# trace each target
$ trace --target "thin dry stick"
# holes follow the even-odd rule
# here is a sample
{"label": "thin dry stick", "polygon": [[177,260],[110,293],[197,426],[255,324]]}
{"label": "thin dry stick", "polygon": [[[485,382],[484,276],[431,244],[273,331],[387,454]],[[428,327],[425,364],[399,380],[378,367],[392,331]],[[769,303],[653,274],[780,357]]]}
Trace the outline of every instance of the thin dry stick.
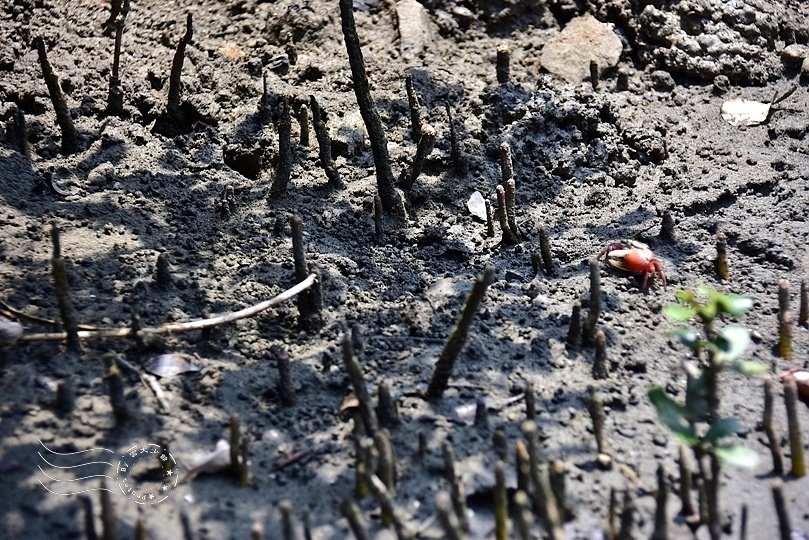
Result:
{"label": "thin dry stick", "polygon": [[370,538],[365,521],[357,505],[353,500],[347,498],[342,501],[340,508],[341,512],[348,522],[352,532],[357,540],[370,540]]}
{"label": "thin dry stick", "polygon": [[793,354],[792,339],[792,314],[789,309],[790,305],[790,286],[789,281],[785,279],[781,279],[778,283],[778,299],[779,303],[778,320],[778,324],[779,342],[778,346],[779,356],[786,359],[791,359]]}
{"label": "thin dry stick", "polygon": [[433,148],[436,136],[435,130],[430,125],[425,123],[421,128],[421,135],[418,142],[416,154],[412,165],[409,171],[404,172],[400,181],[401,187],[405,190],[411,190],[423,168],[425,160]]}
{"label": "thin dry stick", "polygon": [[378,424],[375,412],[371,404],[371,399],[364,381],[361,367],[356,357],[352,340],[352,332],[345,325],[343,331],[342,347],[344,364],[353,388],[355,394],[359,402],[359,409],[366,433],[369,437],[373,437],[378,429]]}
{"label": "thin dry stick", "polygon": [[[123,92],[120,79],[120,60],[122,37],[126,17],[130,9],[130,0],[124,0],[119,12],[114,15],[115,34],[113,64],[109,83],[108,94],[107,114],[119,116],[123,114]],[[112,12],[110,17],[113,18]]]}
{"label": "thin dry stick", "polygon": [[494,270],[493,266],[487,266],[481,276],[477,278],[467,299],[460,319],[446,343],[436,364],[434,372],[426,393],[427,399],[437,399],[441,397],[446,389],[456,361],[466,341],[472,320],[485,295],[487,289],[494,278]]}
{"label": "thin dry stick", "polygon": [[283,540],[296,540],[297,538],[295,527],[293,511],[293,503],[288,500],[284,500],[279,505],[279,507],[282,519],[282,536]]}
{"label": "thin dry stick", "polygon": [[525,442],[521,440],[517,440],[515,443],[515,466],[517,481],[517,489],[529,494],[530,488],[530,457]]}
{"label": "thin dry stick", "polygon": [[[273,298],[241,310],[214,317],[179,323],[168,323],[160,326],[140,328],[138,332],[143,335],[153,335],[182,332],[212,328],[250,317],[293,298],[297,295],[313,286],[317,277],[311,273],[307,278],[293,287]],[[124,328],[88,330],[81,330],[77,333],[79,339],[113,338],[131,337],[133,332],[131,327]],[[67,339],[67,334],[62,332],[31,334],[21,336],[20,341],[28,342],[35,341],[61,341]]]}
{"label": "thin dry stick", "polygon": [[388,430],[382,429],[374,435],[374,444],[377,451],[378,459],[378,475],[385,485],[390,495],[395,497],[395,491],[397,478],[396,461]]}
{"label": "thin dry stick", "polygon": [[510,47],[505,43],[503,43],[498,46],[496,54],[496,73],[498,84],[505,84],[509,82],[510,76],[510,56],[511,52]]}
{"label": "thin dry stick", "polygon": [[510,229],[508,216],[505,190],[502,185],[497,185],[496,190],[498,219],[502,232],[502,243],[507,244],[513,244],[518,243],[514,232]]}
{"label": "thin dry stick", "polygon": [[487,229],[487,237],[494,237],[495,233],[493,215],[493,209],[490,201],[487,199],[485,202],[486,217]]}
{"label": "thin dry stick", "polygon": [[729,271],[727,244],[727,239],[724,233],[720,231],[716,236],[716,251],[715,268],[720,278],[726,281],[730,281],[731,277]]}
{"label": "thin dry stick", "polygon": [[496,540],[507,540],[509,536],[508,511],[508,504],[506,486],[505,465],[502,461],[498,461],[495,466],[495,489],[494,493],[495,515],[495,536]]}
{"label": "thin dry stick", "polygon": [[264,536],[264,528],[263,524],[259,521],[254,521],[251,526],[250,535],[251,540],[263,540]]}
{"label": "thin dry stick", "polygon": [[82,519],[84,530],[84,540],[98,540],[98,536],[96,531],[94,517],[92,499],[86,494],[81,494],[79,497],[82,504]]}
{"label": "thin dry stick", "polygon": [[583,322],[582,343],[589,346],[593,344],[596,332],[597,322],[601,312],[602,302],[602,298],[600,276],[600,266],[597,259],[591,259],[589,262],[590,276],[590,303],[587,317]]}
{"label": "thin dry stick", "polygon": [[415,536],[406,522],[400,510],[396,507],[390,494],[386,489],[384,484],[378,476],[369,473],[368,478],[369,484],[372,493],[377,500],[379,504],[383,514],[389,516],[393,525],[397,540],[410,540]]}
{"label": "thin dry stick", "polygon": [[394,398],[391,391],[390,382],[387,380],[381,380],[378,386],[377,401],[377,406],[376,411],[379,423],[381,427],[392,429],[401,425],[401,421]]}
{"label": "thin dry stick", "polygon": [[679,446],[678,462],[680,478],[679,489],[679,494],[681,502],[681,513],[687,518],[696,514],[696,512],[691,494],[692,480],[691,476],[692,474],[688,459],[687,448],[683,445]]}
{"label": "thin dry stick", "polygon": [[794,476],[801,477],[806,474],[806,465],[804,459],[802,439],[797,406],[797,389],[794,377],[788,376],[783,380],[785,405],[787,415],[792,466],[791,471]]}
{"label": "thin dry stick", "polygon": [[542,266],[546,275],[550,276],[554,275],[554,268],[549,239],[548,231],[546,227],[541,227],[539,232],[540,244],[540,252],[542,260]]}
{"label": "thin dry stick", "polygon": [[799,307],[798,326],[809,327],[809,284],[806,280],[802,280],[800,290],[800,300]]}
{"label": "thin dry stick", "polygon": [[775,432],[773,424],[773,413],[774,397],[772,387],[772,380],[766,379],[764,382],[764,408],[762,426],[768,440],[768,444],[773,462],[773,473],[780,476],[783,472],[783,460],[778,439]]}
{"label": "thin dry stick", "polygon": [[[62,324],[57,321],[32,315],[23,312],[0,300],[0,315],[9,319],[23,320],[34,323],[52,327],[58,327]],[[89,325],[84,325],[78,324],[78,330],[97,330],[96,327]]]}
{"label": "thin dry stick", "polygon": [[[290,219],[293,253],[293,257],[295,276],[295,280],[303,280],[310,271],[306,259],[305,246],[303,236],[303,225],[300,216],[295,215]],[[298,308],[301,316],[305,321],[315,321],[319,313],[321,305],[317,296],[317,289],[316,287],[299,295],[297,299]]]}
{"label": "thin dry stick", "polygon": [[52,223],[51,236],[53,251],[51,262],[52,266],[52,276],[54,284],[54,290],[62,324],[66,334],[68,350],[76,354],[81,354],[77,317],[70,294],[65,262],[62,257],[59,230],[55,223]]}
{"label": "thin dry stick", "polygon": [[345,186],[342,180],[332,157],[331,148],[331,140],[328,133],[320,106],[313,95],[310,98],[310,106],[312,113],[312,122],[319,149],[319,157],[321,165],[325,172],[330,186],[337,189],[343,189]]}
{"label": "thin dry stick", "polygon": [[608,362],[606,352],[606,340],[604,332],[602,330],[598,330],[595,335],[595,357],[592,368],[592,375],[594,379],[605,379],[609,377]]}
{"label": "thin dry stick", "polygon": [[499,161],[501,172],[501,182],[503,185],[514,176],[512,156],[511,148],[508,142],[504,141],[499,145]]}
{"label": "thin dry stick", "polygon": [[566,338],[566,350],[577,351],[581,344],[582,330],[581,305],[581,302],[577,300],[572,303],[571,317]]}
{"label": "thin dry stick", "polygon": [[567,470],[565,464],[561,460],[557,459],[552,461],[549,465],[548,475],[550,487],[558,507],[561,519],[566,521],[574,517],[572,508],[568,505],[566,493],[566,484]]}
{"label": "thin dry stick", "polygon": [[593,392],[588,400],[587,407],[592,419],[593,425],[593,430],[596,441],[598,454],[596,461],[597,465],[603,469],[609,469],[612,465],[612,459],[606,434],[606,430],[605,426],[606,422],[603,407],[603,398],[600,392]]}
{"label": "thin dry stick", "polygon": [[444,531],[445,537],[451,540],[464,540],[464,535],[457,517],[452,507],[449,494],[445,491],[440,491],[436,497],[436,506],[438,517]]}
{"label": "thin dry stick", "polygon": [[504,187],[507,219],[509,227],[512,233],[516,238],[520,238],[521,234],[517,226],[516,219],[515,193],[516,189],[515,180],[511,177],[508,181],[504,182]]}
{"label": "thin dry stick", "polygon": [[528,509],[528,504],[529,500],[526,492],[522,490],[518,490],[515,494],[514,498],[515,510],[514,516],[515,520],[515,528],[518,534],[519,540],[530,540],[532,537],[530,533],[531,519],[531,515]]}
{"label": "thin dry stick", "polygon": [[417,142],[421,139],[422,133],[422,115],[420,98],[413,85],[412,75],[408,74],[406,77],[405,82],[411,121],[411,136],[413,141]]}
{"label": "thin dry stick", "polygon": [[55,112],[62,137],[62,151],[67,154],[74,153],[81,150],[81,138],[72,120],[71,115],[60,86],[58,77],[55,74],[48,59],[44,41],[41,37],[36,39],[36,45],[38,52],[39,60],[43,74]]}
{"label": "thin dry stick", "polygon": [[665,470],[662,464],[658,464],[657,473],[657,490],[655,496],[656,506],[654,528],[652,536],[652,540],[668,540],[668,521],[666,508],[667,504],[667,490],[666,485]]}
{"label": "thin dry stick", "polygon": [[26,158],[30,160],[30,147],[27,140],[27,131],[24,113],[16,106],[12,104],[10,115],[6,123],[6,139],[10,147],[16,150]]}
{"label": "thin dry stick", "polygon": [[527,421],[522,424],[521,428],[527,444],[527,451],[529,459],[529,474],[530,482],[533,487],[531,494],[534,509],[542,519],[548,536],[552,540],[561,540],[563,536],[560,511],[541,463],[540,451],[537,439],[537,424],[532,421]]}
{"label": "thin dry stick", "polygon": [[193,29],[192,14],[188,12],[186,22],[186,29],[185,33],[178,43],[173,59],[170,73],[167,106],[167,114],[169,118],[175,125],[182,124],[184,120],[181,107],[181,76],[184,60],[186,47],[191,41],[193,37]]}
{"label": "thin dry stick", "polygon": [[309,144],[309,111],[307,106],[305,103],[300,106],[298,116],[298,120],[300,128],[300,145],[305,148],[308,148]]}
{"label": "thin dry stick", "polygon": [[792,528],[790,519],[787,510],[786,504],[783,493],[783,481],[780,479],[775,479],[770,483],[779,524],[780,540],[790,540],[792,537]]}
{"label": "thin dry stick", "polygon": [[445,440],[442,449],[446,478],[451,487],[451,500],[454,511],[461,529],[465,531],[469,530],[470,526],[467,515],[467,510],[465,492],[461,479],[457,475],[455,467],[455,462],[454,451],[450,442]]}
{"label": "thin dry stick", "polygon": [[622,509],[620,517],[620,526],[618,534],[618,540],[630,540],[634,537],[633,534],[635,507],[633,490],[627,488],[624,493],[623,509]]}
{"label": "thin dry stick", "polygon": [[270,189],[270,194],[282,194],[287,191],[292,169],[291,119],[289,101],[286,97],[280,101],[276,119],[276,128],[278,133],[279,155],[274,180]]}
{"label": "thin dry stick", "polygon": [[354,19],[352,0],[339,0],[342,27],[352,75],[354,89],[360,112],[367,129],[372,150],[376,170],[377,190],[386,211],[398,217],[404,217],[404,208],[401,196],[394,187],[394,177],[391,168],[384,128],[371,95],[360,43]]}
{"label": "thin dry stick", "polygon": [[102,540],[118,540],[118,524],[113,504],[110,495],[111,491],[106,486],[106,482],[102,479],[101,488],[99,492],[101,510],[102,530]]}

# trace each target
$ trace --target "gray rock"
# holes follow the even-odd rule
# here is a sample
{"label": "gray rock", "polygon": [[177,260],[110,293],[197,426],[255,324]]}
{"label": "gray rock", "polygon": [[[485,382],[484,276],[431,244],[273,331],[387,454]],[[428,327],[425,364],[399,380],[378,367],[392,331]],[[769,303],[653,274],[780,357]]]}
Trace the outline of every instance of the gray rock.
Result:
{"label": "gray rock", "polygon": [[691,0],[677,3],[665,9],[647,5],[638,17],[638,55],[642,63],[659,66],[673,74],[709,81],[722,74],[735,84],[762,84],[781,75],[781,66],[771,44],[778,38],[778,9],[764,0],[741,0],[737,2],[726,2],[722,0]]}
{"label": "gray rock", "polygon": [[400,40],[400,49],[405,60],[414,60],[427,52],[433,40],[433,34],[429,15],[424,6],[415,0],[399,0],[396,4],[396,10]]}
{"label": "gray rock", "polygon": [[715,95],[723,95],[729,91],[730,87],[730,82],[727,76],[723,75],[719,75],[714,78],[713,83],[713,90],[712,90]]}
{"label": "gray rock", "polygon": [[666,71],[662,70],[655,70],[651,75],[652,81],[655,89],[669,91],[674,88],[675,82],[671,74]]}
{"label": "gray rock", "polygon": [[796,44],[791,44],[782,49],[781,53],[781,57],[784,62],[797,64],[798,63],[809,57],[809,46]]}
{"label": "gray rock", "polygon": [[585,15],[570,21],[558,35],[550,39],[543,48],[540,59],[542,67],[559,78],[571,83],[580,83],[590,76],[590,61],[596,61],[600,71],[617,65],[622,51],[622,43],[610,25],[602,23],[590,15]]}

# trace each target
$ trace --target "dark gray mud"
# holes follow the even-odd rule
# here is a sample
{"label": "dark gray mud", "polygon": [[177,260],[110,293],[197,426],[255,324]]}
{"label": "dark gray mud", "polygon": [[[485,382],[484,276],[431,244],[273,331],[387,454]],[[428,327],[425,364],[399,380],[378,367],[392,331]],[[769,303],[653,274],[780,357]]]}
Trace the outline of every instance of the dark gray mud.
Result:
{"label": "dark gray mud", "polygon": [[[471,538],[492,538],[493,432],[503,430],[508,442],[507,484],[516,488],[513,451],[526,411],[520,392],[533,383],[543,456],[564,461],[573,519],[564,525],[569,538],[590,538],[606,523],[609,489],[632,490],[637,502],[636,537],[652,534],[657,463],[667,468],[670,537],[690,538],[677,498],[677,444],[657,419],[645,392],[654,384],[683,396],[685,350],[666,335],[674,327],[660,312],[677,290],[703,284],[754,298],[754,309],[740,321],[755,333],[748,357],[780,371],[806,362],[809,331],[795,327],[793,361],[777,358],[777,281],[791,279],[795,311],[799,284],[809,273],[807,238],[809,98],[795,59],[781,54],[785,46],[809,42],[807,4],[795,1],[424,2],[429,34],[401,37],[393,7],[383,2],[355,2],[355,15],[373,93],[387,134],[394,175],[410,166],[415,154],[404,80],[410,73],[438,139],[408,197],[412,218],[402,227],[387,222],[383,242],[374,239],[373,202],[376,188],[372,156],[354,94],[336,1],[206,1],[197,3],[134,1],[123,36],[121,75],[125,113],[122,118],[105,115],[113,42],[101,29],[109,13],[94,1],[16,1],[3,3],[0,24],[0,113],[24,112],[31,159],[12,148],[8,129],[0,153],[0,299],[32,316],[59,318],[50,278],[50,222],[60,227],[72,294],[81,324],[126,327],[135,313],[146,327],[236,310],[272,297],[295,283],[289,219],[301,215],[308,260],[323,272],[322,325],[303,326],[294,302],[206,334],[179,334],[141,345],[125,340],[87,341],[79,359],[52,342],[0,347],[0,528],[11,538],[77,538],[82,530],[79,499],[48,494],[38,482],[39,441],[62,453],[102,446],[120,451],[138,442],[166,443],[182,471],[227,435],[229,417],[237,413],[250,443],[251,486],[243,489],[226,474],[200,475],[158,506],[141,507],[113,494],[123,537],[131,537],[139,514],[153,538],[177,538],[185,511],[198,538],[247,538],[253,521],[264,522],[268,538],[280,538],[280,501],[290,499],[297,517],[308,511],[314,538],[349,538],[338,502],[354,493],[352,422],[341,421],[338,409],[351,388],[341,360],[342,323],[359,325],[365,337],[361,360],[372,393],[386,379],[398,398],[402,425],[391,432],[400,475],[395,501],[424,538],[443,537],[434,516],[436,493],[449,487],[443,476],[442,443],[452,441],[471,510]],[[742,505],[748,512],[748,538],[770,538],[778,532],[770,488],[771,464],[760,423],[763,407],[762,381],[728,374],[723,382],[722,413],[742,420],[738,441],[761,457],[755,470],[724,468],[722,502],[726,535],[738,538]],[[606,333],[609,379],[591,378],[592,348],[568,353],[564,343],[573,302],[588,296],[588,259],[619,237],[645,241],[662,260],[669,287],[656,283],[644,294],[637,278],[602,268],[603,305],[598,327]],[[602,71],[599,86],[561,83],[540,68],[542,46],[585,8],[599,20],[613,24],[623,48],[619,65]],[[287,193],[269,193],[278,163],[278,132],[259,112],[265,73],[270,103],[287,96],[294,112],[314,94],[327,115],[334,153],[345,190],[329,189],[312,132],[309,147],[295,143]],[[140,369],[163,352],[191,354],[200,371],[161,381],[170,410],[162,410],[150,388],[128,374],[126,396],[136,420],[116,429],[107,395],[101,356],[109,350]],[[489,263],[496,272],[445,396],[434,404],[419,398],[474,279]],[[466,201],[476,189],[491,198],[500,179],[497,151],[504,140],[512,146],[520,243],[505,245],[467,212]],[[66,156],[31,39],[42,36],[86,148]],[[190,10],[195,26],[182,74],[184,124],[169,136],[154,132],[164,113],[171,60]],[[768,101],[796,83],[799,89],[762,125],[738,129],[719,116],[723,100],[735,97]],[[592,388],[603,392],[614,468],[600,471],[586,403]],[[795,528],[809,531],[808,480],[786,478],[786,502]],[[297,402],[285,407],[276,387],[278,347],[289,354]],[[539,227],[548,228],[555,274],[533,273],[529,255],[539,249]],[[452,166],[445,102],[450,104],[469,170],[459,175]],[[727,235],[732,281],[720,282],[714,272],[715,234]],[[74,412],[60,416],[53,406],[56,384],[67,379],[76,391]],[[511,47],[510,83],[497,84],[494,63],[499,44]],[[377,505],[368,496],[359,504],[375,535],[391,538],[380,526]],[[155,261],[167,252],[173,282],[165,289],[154,282]],[[786,425],[780,385],[776,385],[776,429],[787,454]],[[473,426],[475,401],[482,397],[489,408],[489,427]],[[674,217],[676,242],[659,237],[662,213]],[[306,458],[283,468],[278,461],[302,450]],[[426,456],[417,455],[420,433],[428,444]],[[299,141],[300,125],[292,118],[292,140]],[[809,411],[801,405],[801,421],[809,428]],[[26,322],[26,333],[48,330]]]}

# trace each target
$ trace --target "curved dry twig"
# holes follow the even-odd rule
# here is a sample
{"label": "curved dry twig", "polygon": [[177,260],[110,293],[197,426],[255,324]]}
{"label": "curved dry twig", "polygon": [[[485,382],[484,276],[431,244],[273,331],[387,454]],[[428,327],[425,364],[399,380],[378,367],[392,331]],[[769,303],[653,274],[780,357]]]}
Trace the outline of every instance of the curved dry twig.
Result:
{"label": "curved dry twig", "polygon": [[[140,335],[151,335],[175,333],[212,328],[253,316],[261,312],[284,302],[312,287],[316,282],[316,274],[310,274],[307,278],[291,288],[268,300],[240,310],[209,318],[177,323],[169,323],[154,327],[146,327],[135,330]],[[78,335],[79,339],[116,338],[125,337],[131,337],[135,331],[130,326],[125,328],[116,328],[89,330],[79,330]],[[51,333],[37,333],[24,335],[20,337],[19,341],[27,342],[40,341],[61,341],[66,339],[67,335],[63,332],[53,332]]]}

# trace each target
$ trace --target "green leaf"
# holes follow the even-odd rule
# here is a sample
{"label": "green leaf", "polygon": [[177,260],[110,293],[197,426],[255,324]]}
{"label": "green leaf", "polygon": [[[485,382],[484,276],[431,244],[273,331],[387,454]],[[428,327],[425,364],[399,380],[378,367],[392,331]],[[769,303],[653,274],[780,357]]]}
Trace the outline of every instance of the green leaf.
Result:
{"label": "green leaf", "polygon": [[713,448],[713,452],[724,465],[731,465],[746,468],[752,468],[757,465],[759,457],[753,450],[737,445],[728,445]]}
{"label": "green leaf", "polygon": [[709,286],[704,284],[699,284],[696,288],[696,293],[701,296],[709,298],[717,292],[716,290]]}
{"label": "green leaf", "polygon": [[753,307],[753,300],[749,298],[741,296],[719,294],[717,298],[721,311],[732,316],[738,316],[743,314]]}
{"label": "green leaf", "polygon": [[668,304],[663,309],[665,316],[671,320],[677,322],[684,322],[692,318],[696,313],[695,309],[679,304]]}
{"label": "green leaf", "polygon": [[696,349],[698,346],[700,341],[699,336],[696,331],[688,327],[680,327],[670,332],[670,335],[675,338],[681,343],[692,349]]}
{"label": "green leaf", "polygon": [[691,430],[687,431],[688,432],[672,430],[674,437],[682,443],[689,447],[694,447],[699,443],[699,439],[697,438],[695,433]]}
{"label": "green leaf", "polygon": [[661,387],[657,386],[651,388],[648,392],[649,397],[656,409],[659,420],[671,430],[677,438],[690,446],[697,444],[698,439],[691,426],[688,421],[688,410],[684,407],[670,398]]}
{"label": "green leaf", "polygon": [[750,336],[749,332],[746,328],[735,325],[730,325],[721,329],[718,336],[713,342],[721,356],[721,361],[732,361],[737,359],[743,354],[750,342]]}
{"label": "green leaf", "polygon": [[735,418],[728,417],[724,418],[720,418],[713,423],[704,437],[705,442],[713,443],[722,438],[735,433],[738,432],[741,427],[740,422]]}
{"label": "green leaf", "polygon": [[719,312],[719,308],[717,300],[714,298],[709,298],[706,302],[697,309],[697,312],[703,320],[711,320],[715,319]]}
{"label": "green leaf", "polygon": [[696,301],[695,295],[694,295],[693,291],[682,289],[675,292],[675,298],[682,303],[690,305],[694,305]]}
{"label": "green leaf", "polygon": [[730,362],[729,367],[739,373],[748,376],[756,376],[763,375],[769,372],[769,368],[765,365],[758,362],[738,360],[740,361]]}

